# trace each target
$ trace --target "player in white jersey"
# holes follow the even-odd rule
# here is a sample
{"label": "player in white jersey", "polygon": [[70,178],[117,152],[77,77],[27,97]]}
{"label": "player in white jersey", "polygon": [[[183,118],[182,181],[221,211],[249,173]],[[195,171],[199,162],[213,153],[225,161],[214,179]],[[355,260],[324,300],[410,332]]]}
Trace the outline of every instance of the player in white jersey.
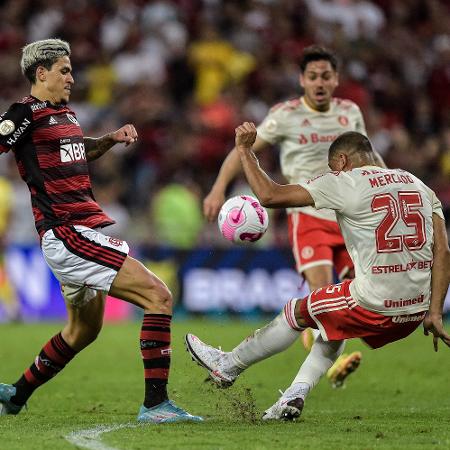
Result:
{"label": "player in white jersey", "polygon": [[[326,171],[329,144],[338,136],[347,131],[357,131],[366,134],[364,121],[359,107],[351,101],[331,97],[338,84],[337,60],[331,52],[321,47],[312,46],[305,49],[300,64],[300,84],[304,91],[304,95],[297,99],[283,102],[273,107],[258,128],[258,136],[252,150],[258,152],[275,144],[280,147],[280,163],[282,172],[288,183],[300,183]],[[287,210],[288,231],[297,270],[307,281],[311,291],[333,282],[333,265],[340,279],[353,276],[353,266],[339,229],[334,211],[325,209],[318,211],[310,206],[291,208]],[[234,148],[225,160],[212,189],[204,201],[204,214],[211,221],[215,219],[224,200],[226,188],[241,169],[238,152]],[[330,371],[330,379],[335,386],[343,385],[344,378],[358,366],[361,356],[360,351],[344,356]],[[303,333],[304,346],[308,349],[312,346],[311,333]]]}
{"label": "player in white jersey", "polygon": [[231,352],[226,353],[205,344],[193,335],[186,335],[187,348],[196,361],[208,370],[215,381],[225,386],[231,385],[240,373],[253,364],[287,348],[296,340],[299,332],[307,327],[317,328],[320,333],[294,381],[277,402],[265,412],[264,419],[294,419],[300,415],[307,395],[342,352],[342,345],[345,339],[360,338],[374,349],[408,336],[423,322],[425,333],[432,332],[436,351],[439,338],[450,347],[450,336],[444,329],[442,323],[442,309],[449,282],[450,251],[441,205],[432,190],[410,173],[397,169],[379,168],[369,140],[359,132],[347,132],[336,139],[329,149],[329,167],[334,170],[299,184],[280,185],[271,180],[259,166],[257,159],[251,148],[257,134],[254,124],[245,123],[236,129],[236,143],[244,170],[251,187],[262,204],[267,207],[311,206],[318,209],[327,208],[334,210],[355,266],[355,279],[319,288],[303,299],[293,299],[288,302],[280,315],[269,324],[246,339]]}

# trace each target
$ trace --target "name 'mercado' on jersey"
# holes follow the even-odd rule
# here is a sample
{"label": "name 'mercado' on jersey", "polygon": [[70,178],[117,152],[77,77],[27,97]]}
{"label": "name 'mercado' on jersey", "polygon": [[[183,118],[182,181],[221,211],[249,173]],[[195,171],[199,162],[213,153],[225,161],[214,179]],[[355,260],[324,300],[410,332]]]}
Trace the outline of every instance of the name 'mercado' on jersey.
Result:
{"label": "name 'mercado' on jersey", "polygon": [[386,315],[411,314],[428,310],[431,290],[431,270],[433,259],[433,230],[432,215],[436,214],[443,219],[442,207],[434,192],[420,180],[408,172],[397,169],[385,169],[373,166],[366,166],[345,172],[329,172],[301,184],[313,197],[316,208],[329,208],[335,210],[337,219],[349,253],[355,265],[355,277],[350,286],[351,296],[364,308]]}
{"label": "name 'mercado' on jersey", "polygon": [[[333,97],[328,111],[322,112],[314,110],[305,103],[304,97],[301,98],[287,101],[275,105],[257,129],[259,137],[270,144],[278,144],[280,148],[280,164],[282,172],[288,183],[294,184],[303,182],[329,170],[328,165],[328,150],[331,143],[341,134],[348,131],[357,131],[366,135],[365,125],[360,109],[354,102]],[[336,221],[336,217],[333,211],[325,210],[318,211],[310,206],[300,208],[289,208],[290,212],[297,211],[320,218]]]}
{"label": "name 'mercado' on jersey", "polygon": [[83,134],[74,113],[66,106],[56,106],[47,101],[41,101],[29,95],[21,101],[13,104],[0,118],[0,154],[13,150],[21,177],[27,184],[30,191],[32,208],[37,231],[41,237],[49,229],[64,225],[82,225],[92,228],[102,227],[115,223],[102,210],[94,200],[85,152]]}

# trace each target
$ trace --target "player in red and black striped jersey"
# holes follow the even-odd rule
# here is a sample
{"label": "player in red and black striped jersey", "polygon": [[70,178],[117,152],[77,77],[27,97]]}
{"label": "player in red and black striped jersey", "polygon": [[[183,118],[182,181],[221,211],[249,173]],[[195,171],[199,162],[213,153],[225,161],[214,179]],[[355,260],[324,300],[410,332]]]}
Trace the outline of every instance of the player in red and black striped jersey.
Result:
{"label": "player in red and black striped jersey", "polygon": [[170,362],[172,296],[164,282],[128,254],[129,249],[126,242],[103,234],[99,229],[114,223],[97,204],[92,193],[88,162],[101,156],[117,143],[128,145],[136,141],[137,133],[133,125],[128,124],[113,132],[97,139],[84,137],[74,112],[67,105],[73,84],[69,43],[57,39],[49,39],[30,43],[23,50],[21,65],[23,73],[31,83],[31,95],[14,104],[0,117],[0,153],[14,152],[20,174],[29,187],[33,212],[44,258],[59,281],[68,312],[68,324],[44,346],[34,362],[14,384],[0,384],[0,415],[18,414],[36,388],[50,380],[79,352],[95,340],[102,326],[105,301],[107,293],[144,308],[144,317],[140,337],[141,352],[144,364],[145,396],[138,415],[138,421],[153,423],[184,421],[202,421],[201,417],[192,415],[173,404],[168,398],[167,390]]}
{"label": "player in red and black striped jersey", "polygon": [[12,105],[2,117],[0,124],[0,152],[4,153],[13,149],[21,177],[28,185],[31,195],[31,201],[37,230],[41,237],[48,230],[63,225],[84,225],[90,228],[104,227],[115,222],[102,211],[93,196],[88,168],[89,151],[86,155],[85,140],[83,133],[74,113],[66,104],[52,104],[49,100],[42,101],[31,95]]}

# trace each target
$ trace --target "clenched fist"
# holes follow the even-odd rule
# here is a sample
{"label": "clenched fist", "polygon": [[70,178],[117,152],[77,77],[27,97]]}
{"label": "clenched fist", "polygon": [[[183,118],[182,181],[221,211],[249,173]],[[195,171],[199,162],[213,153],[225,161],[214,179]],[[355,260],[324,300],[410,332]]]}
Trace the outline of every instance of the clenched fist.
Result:
{"label": "clenched fist", "polygon": [[241,125],[235,129],[235,142],[236,148],[243,147],[249,149],[252,147],[255,142],[257,134],[256,125],[255,127],[254,123],[245,122]]}
{"label": "clenched fist", "polygon": [[126,124],[114,132],[109,135],[113,139],[114,143],[125,143],[125,147],[137,141],[138,135],[135,128],[133,124]]}

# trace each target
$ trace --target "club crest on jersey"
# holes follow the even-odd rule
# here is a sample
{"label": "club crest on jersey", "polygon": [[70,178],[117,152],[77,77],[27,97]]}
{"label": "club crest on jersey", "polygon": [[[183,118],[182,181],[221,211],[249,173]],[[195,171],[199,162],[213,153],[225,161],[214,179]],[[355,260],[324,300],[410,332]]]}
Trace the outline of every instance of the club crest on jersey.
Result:
{"label": "club crest on jersey", "polygon": [[0,135],[5,136],[11,134],[15,129],[15,123],[10,120],[5,120],[0,123]]}
{"label": "club crest on jersey", "polygon": [[75,117],[75,116],[72,115],[67,113],[66,115],[69,120],[76,125],[79,126],[79,123]]}
{"label": "club crest on jersey", "polygon": [[71,143],[67,144],[63,144],[60,146],[60,150],[61,162],[72,162],[86,159],[84,143]]}
{"label": "club crest on jersey", "polygon": [[116,247],[121,247],[123,243],[123,241],[119,239],[111,237],[110,236],[108,240],[110,244]]}
{"label": "club crest on jersey", "polygon": [[314,249],[310,246],[306,246],[302,249],[301,253],[301,257],[304,259],[309,259],[313,257],[314,253]]}
{"label": "club crest on jersey", "polygon": [[343,126],[347,126],[349,124],[349,120],[348,120],[347,116],[340,115],[338,118],[339,123]]}

